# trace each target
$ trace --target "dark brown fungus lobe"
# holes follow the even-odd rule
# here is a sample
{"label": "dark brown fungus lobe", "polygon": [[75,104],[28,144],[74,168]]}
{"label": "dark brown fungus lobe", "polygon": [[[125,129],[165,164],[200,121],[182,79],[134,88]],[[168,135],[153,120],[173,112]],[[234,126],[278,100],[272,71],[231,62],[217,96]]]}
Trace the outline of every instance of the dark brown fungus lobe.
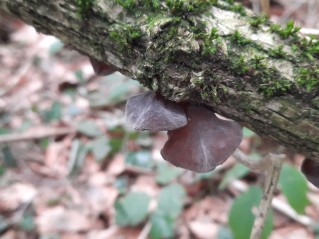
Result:
{"label": "dark brown fungus lobe", "polygon": [[242,139],[242,128],[236,121],[223,120],[219,119],[213,112],[203,107],[189,106],[186,113],[188,118],[188,124],[180,129],[174,130],[168,132],[168,140],[161,151],[163,158],[176,166],[196,172],[201,173],[211,171],[217,166],[223,163],[235,150],[239,145]]}
{"label": "dark brown fungus lobe", "polygon": [[306,177],[308,181],[312,183],[314,185],[319,188],[319,162],[308,158],[307,158],[303,161],[302,165],[301,170]]}
{"label": "dark brown fungus lobe", "polygon": [[103,76],[111,74],[115,72],[116,70],[112,67],[109,65],[102,62],[100,62],[95,59],[90,57],[90,62],[94,71],[96,75],[101,76]]}
{"label": "dark brown fungus lobe", "polygon": [[152,92],[148,92],[137,95],[131,98],[127,102],[125,112],[127,122],[133,126],[137,130],[146,130],[154,132],[159,131],[166,131],[176,129],[185,126],[187,123],[187,118],[185,112],[181,106],[174,102],[164,99],[163,97]]}

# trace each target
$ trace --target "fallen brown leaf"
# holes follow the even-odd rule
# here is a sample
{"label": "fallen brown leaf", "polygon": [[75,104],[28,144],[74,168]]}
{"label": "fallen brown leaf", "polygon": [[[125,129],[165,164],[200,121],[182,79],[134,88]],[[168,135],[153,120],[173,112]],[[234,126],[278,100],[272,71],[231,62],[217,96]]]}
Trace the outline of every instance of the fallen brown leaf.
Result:
{"label": "fallen brown leaf", "polygon": [[202,239],[206,239],[217,238],[218,231],[219,227],[218,224],[215,223],[211,221],[200,220],[196,221],[198,220],[194,221],[190,221],[188,224],[191,232],[199,238]]}
{"label": "fallen brown leaf", "polygon": [[36,189],[31,185],[29,184],[16,183],[0,191],[0,213],[9,212],[16,210],[20,205],[29,203],[33,200],[37,193]]}
{"label": "fallen brown leaf", "polygon": [[91,222],[88,216],[79,210],[71,209],[67,209],[61,206],[56,206],[56,207],[48,209],[42,212],[36,219],[36,223],[40,232],[40,233],[61,232],[79,232],[88,231],[91,227]]}

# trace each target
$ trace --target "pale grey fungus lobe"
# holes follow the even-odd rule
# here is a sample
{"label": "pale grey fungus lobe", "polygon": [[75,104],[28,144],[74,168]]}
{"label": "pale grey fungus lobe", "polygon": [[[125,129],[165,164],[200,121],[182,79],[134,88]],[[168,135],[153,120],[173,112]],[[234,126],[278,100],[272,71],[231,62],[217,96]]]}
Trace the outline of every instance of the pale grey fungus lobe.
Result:
{"label": "pale grey fungus lobe", "polygon": [[159,131],[166,131],[181,128],[187,124],[187,118],[183,108],[176,103],[165,99],[165,98],[152,92],[147,92],[133,97],[128,100],[126,106],[125,113],[127,122],[133,126],[137,130],[146,130],[154,132]]}

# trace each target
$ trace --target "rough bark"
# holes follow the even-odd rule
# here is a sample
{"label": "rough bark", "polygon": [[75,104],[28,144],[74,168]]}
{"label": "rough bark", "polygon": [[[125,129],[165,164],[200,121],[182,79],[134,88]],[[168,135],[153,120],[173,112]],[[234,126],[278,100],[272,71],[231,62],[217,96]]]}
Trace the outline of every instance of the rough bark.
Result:
{"label": "rough bark", "polygon": [[175,0],[166,1],[154,0],[145,1],[131,0],[76,0],[85,4],[79,9],[75,0],[1,0],[0,8],[20,18],[36,27],[38,31],[56,36],[82,53],[114,66],[123,73],[137,80],[145,86],[174,101],[189,101],[209,105],[218,113],[238,121],[261,135],[267,136],[314,159],[319,159],[319,69],[318,65],[319,45],[314,41],[306,40],[299,36],[295,27],[291,25],[281,28],[261,18],[256,18],[248,11],[227,1],[219,0],[219,2],[190,0],[179,6]]}

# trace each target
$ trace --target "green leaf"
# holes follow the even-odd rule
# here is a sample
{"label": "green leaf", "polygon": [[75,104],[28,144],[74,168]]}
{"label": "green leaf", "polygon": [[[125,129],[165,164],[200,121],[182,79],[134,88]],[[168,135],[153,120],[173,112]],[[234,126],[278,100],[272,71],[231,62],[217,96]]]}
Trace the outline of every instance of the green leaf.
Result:
{"label": "green leaf", "polygon": [[[250,238],[250,236],[255,217],[252,212],[253,207],[257,207],[262,197],[262,190],[258,187],[253,186],[246,192],[242,194],[234,200],[232,207],[229,214],[229,225],[233,233],[234,239],[239,239]],[[268,238],[272,230],[272,213],[269,213],[266,222],[261,238],[264,239]]]}
{"label": "green leaf", "polygon": [[261,237],[263,239],[268,239],[273,229],[273,213],[271,209],[270,208],[270,212],[269,210],[265,223],[265,224]]}
{"label": "green leaf", "polygon": [[74,72],[74,73],[79,82],[83,84],[84,82],[85,84],[86,79],[85,79],[83,71],[81,69]]}
{"label": "green leaf", "polygon": [[44,111],[43,114],[44,120],[47,124],[48,123],[52,121],[61,119],[62,111],[62,104],[56,101],[51,105],[51,107],[48,111]]}
{"label": "green leaf", "polygon": [[315,222],[317,223],[314,223],[314,225],[311,225],[311,228],[313,232],[317,237],[316,238],[319,236],[319,222]]}
{"label": "green leaf", "polygon": [[218,232],[217,239],[233,239],[233,236],[231,230],[227,227],[222,226],[222,227],[219,228]]}
{"label": "green leaf", "polygon": [[146,217],[148,213],[148,208],[150,200],[150,198],[147,194],[139,192],[134,192],[127,194],[125,197],[120,199],[115,202],[115,208],[116,212],[115,219],[116,223],[121,226],[136,226],[145,220]]}
{"label": "green leaf", "polygon": [[6,170],[5,166],[0,164],[0,176],[3,176],[5,174]]}
{"label": "green leaf", "polygon": [[126,192],[129,185],[129,180],[128,176],[119,176],[119,178],[118,176],[114,182],[113,181],[113,185],[117,190],[118,188],[118,190],[120,194],[124,194]]}
{"label": "green leaf", "polygon": [[184,171],[180,168],[174,167],[169,165],[166,163],[162,163],[158,165],[156,175],[156,182],[163,185],[169,183],[178,177]]}
{"label": "green leaf", "polygon": [[160,192],[158,196],[158,204],[156,212],[152,215],[151,222],[152,225],[150,235],[152,239],[163,238],[174,238],[174,231],[176,218],[181,212],[183,208],[184,203],[184,199],[186,195],[184,189],[181,185],[177,184],[171,184],[171,185],[164,187]]}
{"label": "green leaf", "polygon": [[175,224],[175,220],[166,215],[158,211],[154,213],[151,218],[151,226],[150,235],[151,239],[171,238],[173,238],[174,234]]}
{"label": "green leaf", "polygon": [[287,164],[284,164],[279,178],[279,185],[283,193],[286,197],[288,201],[292,208],[293,208],[299,213],[304,213],[305,211],[305,207],[309,204],[309,200],[307,198],[308,187],[307,186],[307,182],[305,178],[300,172],[299,170],[292,166]]}
{"label": "green leaf", "polygon": [[171,184],[171,185],[164,187],[160,192],[158,198],[158,211],[162,212],[163,214],[168,215],[172,218],[176,218],[181,212],[183,208],[184,203],[184,199],[186,195],[184,188],[179,184]]}
{"label": "green leaf", "polygon": [[75,126],[78,131],[83,134],[87,136],[92,137],[100,136],[102,133],[100,129],[98,128],[97,124],[93,121],[83,121],[81,122],[77,122]]}
{"label": "green leaf", "polygon": [[136,82],[117,72],[116,73],[109,75],[99,82],[98,90],[89,93],[88,98],[91,107],[98,108],[107,106],[111,106],[124,101],[129,97],[136,94],[140,88],[140,85],[136,83]]}
{"label": "green leaf", "polygon": [[243,129],[243,134],[244,138],[251,137],[255,135],[255,134],[256,133],[251,130],[245,127]]}
{"label": "green leaf", "polygon": [[47,149],[47,148],[49,145],[49,138],[44,138],[39,141],[39,146],[43,149]]}
{"label": "green leaf", "polygon": [[150,133],[146,131],[141,131],[143,132],[138,132],[137,138],[136,139],[136,143],[139,145],[144,148],[150,148],[152,146],[153,140],[150,136]]}
{"label": "green leaf", "polygon": [[3,157],[4,165],[4,166],[14,168],[18,166],[18,164],[16,158],[14,156],[10,147],[6,145],[7,146],[5,146],[1,149]]}
{"label": "green leaf", "polygon": [[239,163],[235,165],[229,170],[227,172],[224,176],[218,188],[219,190],[223,190],[227,185],[236,179],[239,179],[245,176],[249,173],[250,169],[245,166]]}
{"label": "green leaf", "polygon": [[10,134],[8,133],[10,133],[10,129],[4,128],[0,128],[0,135]]}
{"label": "green leaf", "polygon": [[212,172],[202,173],[196,173],[195,177],[194,175],[194,179],[195,183],[197,181],[205,180],[213,178],[216,174],[216,171],[210,171]]}
{"label": "green leaf", "polygon": [[74,175],[80,172],[82,168],[87,155],[88,154],[90,150],[90,146],[89,144],[85,144],[78,139],[74,139],[72,143],[68,161],[68,169],[69,175]]}
{"label": "green leaf", "polygon": [[112,138],[109,140],[109,144],[111,148],[111,152],[108,154],[113,155],[121,150],[123,142],[123,139],[119,138]]}
{"label": "green leaf", "polygon": [[36,225],[35,224],[34,217],[31,212],[26,212],[23,216],[19,223],[20,228],[25,231],[31,231],[35,229]]}
{"label": "green leaf", "polygon": [[128,153],[126,157],[126,163],[135,166],[150,169],[154,165],[151,154],[149,151],[146,151],[142,150],[144,151],[130,152]]}
{"label": "green leaf", "polygon": [[93,155],[96,161],[100,162],[104,160],[109,154],[111,152],[111,148],[109,144],[109,140],[106,136],[102,136],[98,138],[90,143],[90,147]]}
{"label": "green leaf", "polygon": [[1,215],[0,216],[0,234],[3,234],[10,226],[10,224],[6,218]]}
{"label": "green leaf", "polygon": [[52,43],[49,49],[49,55],[52,56],[58,53],[62,50],[64,46],[63,42],[57,39],[53,44]]}
{"label": "green leaf", "polygon": [[79,168],[79,170],[83,167],[84,163],[85,160],[90,150],[90,148],[89,144],[84,144],[82,141],[80,147],[77,157],[77,159],[76,166],[78,170]]}

